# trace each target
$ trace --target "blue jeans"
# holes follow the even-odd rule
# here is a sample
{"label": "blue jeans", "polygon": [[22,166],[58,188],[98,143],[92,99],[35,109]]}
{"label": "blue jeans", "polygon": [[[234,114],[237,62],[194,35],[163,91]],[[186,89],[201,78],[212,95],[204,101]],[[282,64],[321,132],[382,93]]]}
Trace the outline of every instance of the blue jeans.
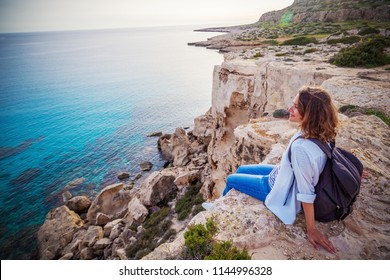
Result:
{"label": "blue jeans", "polygon": [[227,177],[226,186],[224,190],[223,195],[227,194],[229,190],[234,189],[249,195],[262,201],[265,201],[266,196],[268,195],[271,189],[268,183],[269,174],[275,166],[274,165],[253,164],[249,165],[243,165],[238,168],[235,174],[232,174]]}

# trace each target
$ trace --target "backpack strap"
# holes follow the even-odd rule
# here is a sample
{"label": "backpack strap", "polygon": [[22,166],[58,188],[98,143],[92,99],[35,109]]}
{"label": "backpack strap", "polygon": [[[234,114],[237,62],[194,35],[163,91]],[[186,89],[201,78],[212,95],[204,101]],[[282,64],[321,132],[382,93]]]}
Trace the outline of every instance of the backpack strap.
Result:
{"label": "backpack strap", "polygon": [[309,138],[307,139],[315,143],[327,156],[330,160],[332,157],[332,151],[335,146],[335,142],[334,141],[330,143],[330,148],[329,145],[327,143],[323,142],[318,139],[314,138]]}
{"label": "backpack strap", "polygon": [[[330,143],[330,148],[329,145],[327,143],[323,142],[318,139],[314,138],[307,138],[307,140],[309,140],[315,143],[327,156],[330,160],[332,157],[332,151],[335,146],[335,142],[334,141]],[[305,138],[301,136],[298,136],[291,144],[289,147],[288,153],[288,157],[291,165],[291,147],[294,141],[295,142],[297,139],[301,138]]]}

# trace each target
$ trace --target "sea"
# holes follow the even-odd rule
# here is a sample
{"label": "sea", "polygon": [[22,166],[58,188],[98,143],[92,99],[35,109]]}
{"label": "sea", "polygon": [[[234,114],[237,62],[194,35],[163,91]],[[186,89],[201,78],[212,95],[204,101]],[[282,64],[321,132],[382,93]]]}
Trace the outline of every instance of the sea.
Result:
{"label": "sea", "polygon": [[[194,118],[205,113],[211,107],[212,76],[214,66],[222,63],[224,57],[216,51],[188,45],[189,42],[202,41],[219,34],[193,31],[206,26],[173,26],[98,30],[19,33],[0,33],[0,255],[1,259],[36,259],[36,234],[51,209],[63,205],[69,194],[73,196],[84,195],[94,198],[105,186],[120,182],[117,176],[120,171],[130,173],[129,181],[138,173],[144,178],[151,172],[161,169],[165,163],[157,148],[158,137],[149,137],[152,132],[173,133],[178,126],[191,130],[194,124]],[[149,172],[142,172],[139,164],[147,160],[154,165]]]}

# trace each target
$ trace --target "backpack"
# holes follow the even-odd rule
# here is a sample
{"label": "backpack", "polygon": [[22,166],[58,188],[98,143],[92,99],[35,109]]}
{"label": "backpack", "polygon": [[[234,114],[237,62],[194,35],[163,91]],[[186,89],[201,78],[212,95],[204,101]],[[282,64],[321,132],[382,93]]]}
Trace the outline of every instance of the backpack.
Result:
{"label": "backpack", "polygon": [[[315,188],[316,198],[314,202],[314,211],[316,220],[322,222],[327,222],[335,220],[343,220],[353,211],[352,207],[360,191],[361,179],[363,171],[363,165],[358,158],[351,153],[341,148],[335,146],[335,142],[330,143],[330,147],[327,143],[321,142],[319,139],[309,138],[307,139],[318,145],[327,156],[327,161],[323,171],[320,175],[319,180]],[[288,154],[291,163],[291,144],[288,153]],[[295,139],[304,137],[301,136]]]}

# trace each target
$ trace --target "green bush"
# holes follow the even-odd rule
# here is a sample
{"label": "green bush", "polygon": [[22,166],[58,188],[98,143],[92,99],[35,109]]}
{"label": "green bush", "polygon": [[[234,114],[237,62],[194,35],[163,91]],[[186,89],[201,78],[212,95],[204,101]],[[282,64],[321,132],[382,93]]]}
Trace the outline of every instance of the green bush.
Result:
{"label": "green bush", "polygon": [[309,48],[305,50],[304,53],[305,54],[309,53],[313,53],[317,51],[317,49],[315,48]]}
{"label": "green bush", "polygon": [[240,250],[234,246],[232,244],[230,241],[222,241],[222,242],[214,244],[211,251],[210,255],[205,257],[205,260],[250,260],[251,258],[246,250]]}
{"label": "green bush", "polygon": [[282,44],[283,45],[306,45],[312,43],[316,44],[318,43],[317,39],[313,38],[314,37],[310,37],[300,36],[302,37],[298,37],[284,41]]}
{"label": "green bush", "polygon": [[372,34],[378,34],[381,32],[377,29],[372,27],[367,27],[362,29],[357,33],[362,36]]}
{"label": "green bush", "polygon": [[259,52],[257,52],[253,57],[253,58],[257,58],[265,56]]}
{"label": "green bush", "polygon": [[251,259],[246,249],[240,250],[237,248],[229,241],[216,242],[213,238],[218,232],[218,228],[214,218],[208,218],[205,225],[199,224],[190,225],[184,235],[185,241],[185,247],[181,256],[185,259],[192,259],[201,260],[205,259],[210,260],[247,260]]}
{"label": "green bush", "polygon": [[381,119],[383,121],[389,126],[390,126],[390,118],[389,116],[385,116],[387,115],[382,111],[374,109],[367,109],[367,114],[370,115],[374,115]]}
{"label": "green bush", "polygon": [[348,116],[350,116],[356,113],[358,113],[366,115],[375,115],[388,125],[390,126],[390,117],[388,116],[382,111],[372,108],[366,108],[355,105],[349,104],[348,105],[344,105],[339,108],[339,112],[340,112]]}
{"label": "green bush", "polygon": [[359,107],[360,109],[360,107],[356,105],[348,104],[349,105],[344,105],[339,108],[339,112],[343,113],[347,113],[358,109]]}
{"label": "green bush", "polygon": [[377,36],[350,48],[344,48],[337,54],[334,57],[330,62],[337,66],[346,67],[366,67],[368,68],[382,66],[390,63],[390,56],[385,53],[385,48],[390,46],[390,39],[382,36]]}
{"label": "green bush", "polygon": [[349,37],[344,37],[336,39],[331,39],[327,40],[327,44],[333,45],[334,44],[340,43],[347,44],[352,44],[356,43],[360,41],[360,37],[358,36],[347,36]]}
{"label": "green bush", "polygon": [[202,224],[196,224],[194,225],[190,225],[187,232],[186,231],[184,235],[185,241],[185,245],[188,250],[189,255],[195,259],[202,259],[210,253],[212,249],[212,245],[211,241],[214,234],[211,229],[206,227]]}
{"label": "green bush", "polygon": [[284,109],[278,109],[273,112],[273,117],[276,118],[288,118],[290,113],[289,112],[288,110]]}
{"label": "green bush", "polygon": [[260,43],[269,45],[273,46],[277,46],[279,44],[277,40],[267,40],[263,41]]}
{"label": "green bush", "polygon": [[284,53],[276,53],[275,56],[278,57],[286,56],[289,54],[286,52],[282,52]]}
{"label": "green bush", "polygon": [[163,208],[162,208],[158,211],[150,215],[145,221],[143,225],[144,228],[149,228],[163,221],[168,215],[170,211],[170,209],[169,207],[165,207]]}
{"label": "green bush", "polygon": [[170,212],[170,207],[165,207],[154,213],[147,218],[143,224],[144,230],[136,236],[136,241],[126,247],[126,254],[129,259],[140,259],[152,251],[158,246],[163,243],[167,241],[171,236],[175,236],[176,232],[175,230],[171,229],[172,222],[170,220],[166,219]]}
{"label": "green bush", "polygon": [[265,36],[265,38],[268,40],[272,40],[277,39],[280,37],[276,34],[273,34],[269,35]]}
{"label": "green bush", "polygon": [[193,210],[194,206],[201,205],[202,202],[204,202],[202,195],[199,192],[201,185],[199,184],[193,184],[188,187],[188,188],[184,196],[177,200],[175,207],[175,210],[178,216],[179,221],[180,220],[184,220],[188,217],[191,212],[195,215],[195,209],[199,212],[200,208],[199,207],[195,207],[194,212]]}

